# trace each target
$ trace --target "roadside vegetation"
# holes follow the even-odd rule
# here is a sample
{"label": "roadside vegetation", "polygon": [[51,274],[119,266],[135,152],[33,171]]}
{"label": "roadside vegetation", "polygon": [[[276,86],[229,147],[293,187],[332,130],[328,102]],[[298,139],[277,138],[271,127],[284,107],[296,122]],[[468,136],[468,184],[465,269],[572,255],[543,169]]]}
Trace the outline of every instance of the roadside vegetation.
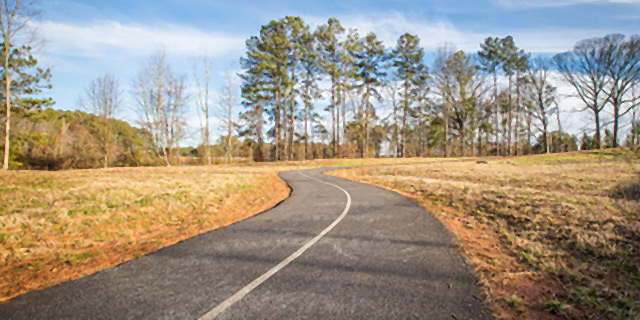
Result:
{"label": "roadside vegetation", "polygon": [[459,244],[476,269],[498,316],[507,319],[580,318],[603,319],[634,318],[640,314],[640,176],[640,157],[626,149],[608,149],[599,151],[532,156],[484,161],[446,162],[400,166],[371,167],[333,171],[334,175],[391,189],[414,198],[438,217],[457,238]]}
{"label": "roadside vegetation", "polygon": [[[53,110],[51,71],[39,64],[32,46],[40,11],[39,1],[5,1],[0,16],[2,67],[0,71],[0,121],[2,161],[0,184],[0,303],[20,294],[94,272],[263,211],[286,197],[289,189],[276,173],[289,168],[422,162],[421,157],[504,157],[563,152],[569,153],[467,162],[439,162],[426,165],[363,168],[335,173],[339,176],[382,186],[412,196],[434,212],[455,235],[482,277],[497,312],[504,318],[634,318],[639,314],[640,279],[639,159],[627,149],[600,149],[640,146],[640,35],[603,34],[576,42],[570,50],[549,56],[527,53],[512,36],[488,37],[474,50],[463,51],[447,44],[426,52],[417,34],[399,34],[395,44],[386,43],[373,32],[362,34],[333,17],[314,27],[295,15],[269,21],[245,41],[245,51],[239,60],[239,84],[232,71],[226,72],[222,90],[214,92],[214,62],[204,55],[193,62],[193,76],[173,68],[162,50],[148,57],[125,90],[116,74],[97,75],[79,96],[75,111]],[[574,106],[558,92],[561,84],[568,85],[586,113],[574,113]],[[589,121],[581,136],[563,130],[580,120]],[[222,124],[225,132],[213,137],[214,123]],[[119,120],[125,110],[135,111],[127,121]],[[196,111],[200,125],[187,118]],[[385,156],[414,159],[371,159]],[[167,168],[107,168],[159,166]],[[54,172],[21,170],[63,170]]]}
{"label": "roadside vegetation", "polygon": [[121,168],[117,169],[46,172],[40,171],[11,171],[0,174],[0,302],[25,292],[46,287],[71,279],[77,278],[140,256],[204,232],[241,220],[271,207],[288,196],[289,190],[285,183],[277,177],[275,168],[229,167],[189,167],[185,168]]}
{"label": "roadside vegetation", "polygon": [[44,288],[71,279],[75,279],[149,253],[177,242],[249,217],[272,207],[287,197],[290,191],[286,183],[277,177],[277,172],[294,169],[331,166],[355,166],[359,165],[425,161],[416,159],[352,159],[305,161],[299,162],[157,168],[124,168],[52,171],[9,171],[0,173],[0,275],[0,303],[28,291]]}

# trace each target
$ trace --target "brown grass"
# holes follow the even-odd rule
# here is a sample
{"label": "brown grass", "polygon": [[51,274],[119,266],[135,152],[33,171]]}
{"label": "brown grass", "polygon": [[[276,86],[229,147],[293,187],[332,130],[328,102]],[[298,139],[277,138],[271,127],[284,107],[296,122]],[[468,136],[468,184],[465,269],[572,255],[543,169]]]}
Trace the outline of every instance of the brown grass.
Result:
{"label": "brown grass", "polygon": [[499,318],[512,319],[595,318],[599,319],[632,318],[640,314],[640,230],[640,160],[624,153],[577,153],[496,160],[483,164],[473,162],[440,162],[424,165],[396,166],[334,171],[334,175],[395,190],[412,197],[429,209],[455,234],[460,245],[477,271]]}
{"label": "brown grass", "polygon": [[287,197],[290,189],[276,175],[282,170],[332,166],[350,166],[425,161],[420,159],[339,159],[294,162],[163,168],[121,168],[48,172],[44,171],[13,171],[0,173],[0,284],[0,303],[26,292],[51,286],[70,279],[75,279],[144,255],[198,234],[218,228],[246,218],[270,208]]}
{"label": "brown grass", "polygon": [[0,256],[0,301],[5,301],[17,295],[80,277],[143,255],[193,236],[246,218],[269,208],[288,196],[289,190],[285,183],[275,175],[277,170],[262,168],[192,167],[188,168],[137,168],[49,172],[23,171],[0,174]]}

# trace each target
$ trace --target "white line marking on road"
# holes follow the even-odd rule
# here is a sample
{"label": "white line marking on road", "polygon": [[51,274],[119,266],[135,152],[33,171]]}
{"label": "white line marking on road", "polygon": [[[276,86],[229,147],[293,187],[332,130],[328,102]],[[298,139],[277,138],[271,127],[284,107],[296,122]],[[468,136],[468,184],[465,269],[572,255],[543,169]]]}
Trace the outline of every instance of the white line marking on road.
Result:
{"label": "white line marking on road", "polygon": [[207,320],[215,318],[227,308],[240,300],[249,293],[280,270],[289,264],[294,260],[301,255],[330,231],[345,217],[349,210],[351,205],[351,195],[345,190],[337,185],[314,178],[300,172],[296,173],[311,179],[334,187],[344,192],[347,197],[347,202],[343,211],[339,217],[325,229],[299,249],[277,265],[272,268],[262,275],[254,280],[227,299],[198,319],[201,320]]}

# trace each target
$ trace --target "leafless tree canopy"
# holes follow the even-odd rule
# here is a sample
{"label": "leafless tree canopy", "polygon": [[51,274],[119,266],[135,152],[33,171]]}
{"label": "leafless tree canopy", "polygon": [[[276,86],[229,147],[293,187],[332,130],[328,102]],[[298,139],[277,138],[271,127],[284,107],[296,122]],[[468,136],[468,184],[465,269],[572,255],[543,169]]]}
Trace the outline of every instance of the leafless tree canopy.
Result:
{"label": "leafless tree canopy", "polygon": [[218,117],[221,122],[225,125],[227,133],[226,139],[225,158],[229,164],[231,161],[233,151],[232,138],[235,125],[233,119],[234,112],[233,109],[237,103],[238,95],[235,88],[234,73],[230,71],[225,71],[225,82],[220,91]]}
{"label": "leafless tree canopy", "polygon": [[139,73],[138,77],[134,83],[141,125],[150,132],[153,138],[153,145],[158,155],[167,166],[178,163],[180,154],[177,149],[181,140],[184,136],[186,122],[184,116],[187,103],[187,97],[185,91],[185,78],[174,74],[166,61],[164,53],[158,52],[148,60],[145,68]]}
{"label": "leafless tree canopy", "polygon": [[119,81],[113,74],[106,74],[93,80],[85,91],[85,97],[81,101],[85,110],[99,116],[103,119],[101,134],[103,159],[104,168],[108,167],[110,156],[113,152],[114,142],[110,119],[114,119],[117,111],[121,103],[122,89],[121,91]]}
{"label": "leafless tree canopy", "polygon": [[198,61],[194,62],[194,79],[197,89],[197,97],[196,102],[198,115],[201,123],[201,130],[202,146],[206,159],[208,165],[211,165],[211,150],[210,127],[210,119],[211,115],[210,104],[210,88],[212,64],[205,53]]}
{"label": "leafless tree canopy", "polygon": [[579,98],[585,103],[585,107],[593,112],[594,116],[596,129],[595,133],[597,146],[601,146],[601,138],[600,131],[601,124],[600,113],[604,109],[610,98],[605,91],[609,82],[608,73],[611,68],[613,51],[609,44],[616,41],[619,35],[614,35],[601,38],[595,38],[583,40],[577,43],[571,51],[556,55],[553,60],[566,81],[574,87]]}
{"label": "leafless tree canopy", "polygon": [[532,70],[525,76],[525,81],[527,85],[525,88],[525,95],[524,99],[530,113],[540,124],[540,128],[543,134],[544,148],[548,154],[550,151],[548,138],[549,117],[558,111],[557,106],[556,88],[550,82],[549,76],[550,62],[542,57],[532,60]]}

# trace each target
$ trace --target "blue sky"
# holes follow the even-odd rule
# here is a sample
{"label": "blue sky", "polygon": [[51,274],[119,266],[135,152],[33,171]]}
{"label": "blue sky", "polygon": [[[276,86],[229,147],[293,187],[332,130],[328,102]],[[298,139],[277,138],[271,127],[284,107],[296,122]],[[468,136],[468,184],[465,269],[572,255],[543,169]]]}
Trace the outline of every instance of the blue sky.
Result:
{"label": "blue sky", "polygon": [[238,68],[238,59],[243,53],[245,39],[257,33],[261,25],[286,15],[298,15],[315,26],[331,17],[337,17],[345,27],[357,27],[362,34],[373,30],[391,47],[400,34],[405,32],[418,33],[426,50],[431,51],[446,41],[465,51],[476,51],[480,42],[487,36],[513,35],[518,45],[533,53],[553,53],[570,49],[576,41],[613,32],[631,34],[640,32],[640,0],[563,0],[415,1],[407,0],[385,1],[344,0],[314,1],[212,1],[196,0],[116,1],[94,0],[86,1],[52,0],[44,3],[44,14],[39,22],[39,32],[46,42],[39,55],[43,63],[52,68],[54,89],[50,93],[59,109],[74,109],[78,97],[91,80],[107,72],[116,74],[125,90],[125,98],[119,117],[134,121],[134,101],[129,90],[131,82],[149,55],[160,49],[165,51],[175,70],[188,75],[192,74],[191,60],[206,50],[214,63],[217,77],[213,88],[221,86],[223,70]]}

